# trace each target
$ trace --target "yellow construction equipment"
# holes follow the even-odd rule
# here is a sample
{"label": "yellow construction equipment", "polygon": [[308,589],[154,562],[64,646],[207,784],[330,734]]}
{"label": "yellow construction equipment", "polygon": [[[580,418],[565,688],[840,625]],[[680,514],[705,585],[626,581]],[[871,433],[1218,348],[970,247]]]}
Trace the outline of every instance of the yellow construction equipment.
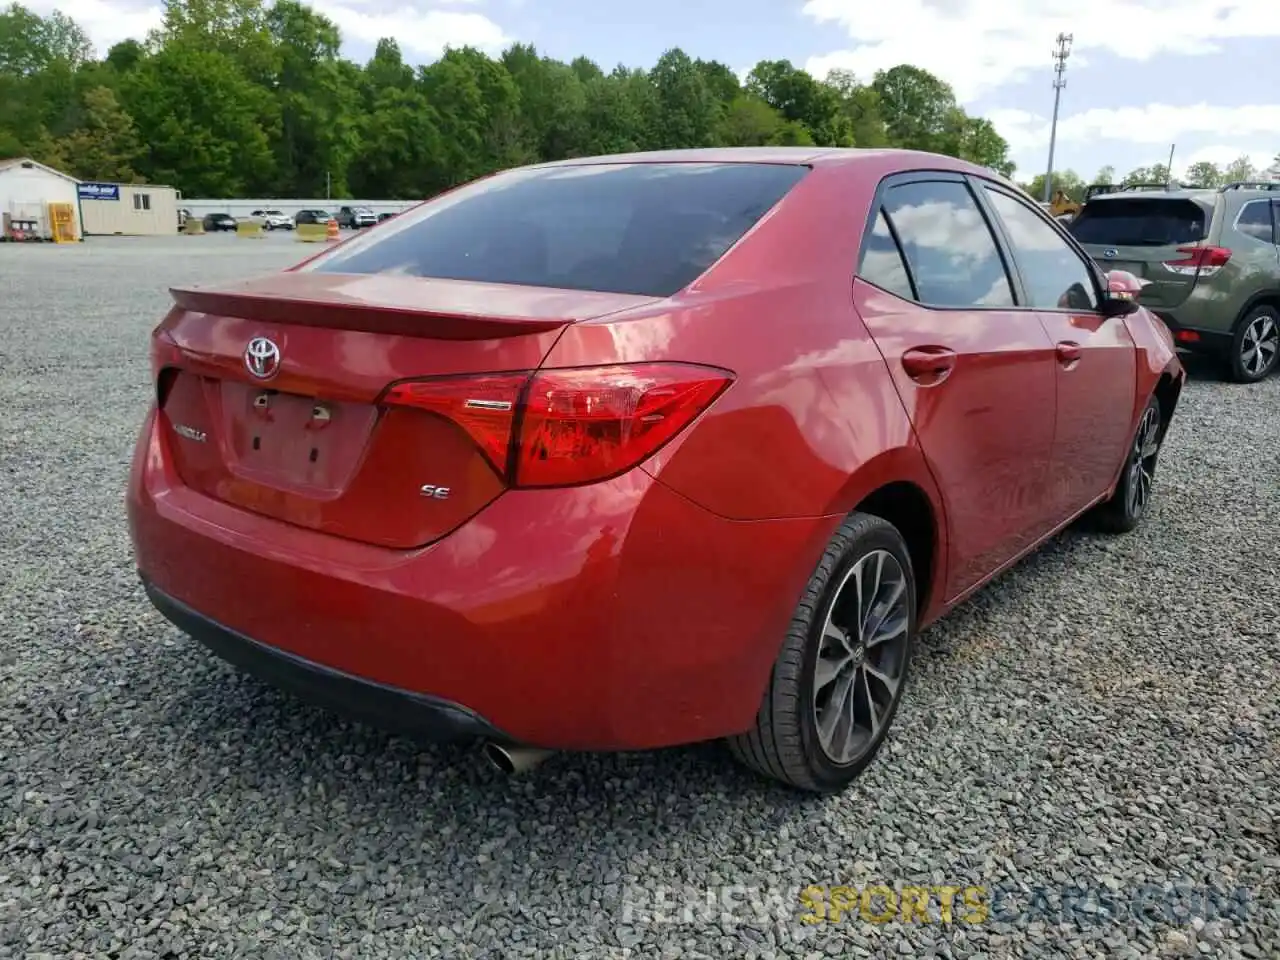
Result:
{"label": "yellow construction equipment", "polygon": [[1056,193],[1049,207],[1050,214],[1054,217],[1069,216],[1074,217],[1080,212],[1082,205],[1069,197],[1061,188]]}
{"label": "yellow construction equipment", "polygon": [[55,243],[72,243],[78,240],[75,229],[74,206],[69,203],[54,203],[50,202],[48,207],[52,236]]}

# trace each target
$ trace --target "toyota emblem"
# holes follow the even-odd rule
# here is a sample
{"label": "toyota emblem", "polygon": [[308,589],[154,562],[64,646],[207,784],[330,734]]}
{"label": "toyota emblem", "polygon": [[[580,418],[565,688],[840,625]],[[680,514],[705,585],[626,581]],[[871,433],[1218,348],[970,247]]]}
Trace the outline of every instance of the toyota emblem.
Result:
{"label": "toyota emblem", "polygon": [[278,372],[281,360],[281,352],[276,343],[266,337],[256,337],[249,342],[244,351],[244,359],[245,365],[250,374],[259,379],[270,379]]}

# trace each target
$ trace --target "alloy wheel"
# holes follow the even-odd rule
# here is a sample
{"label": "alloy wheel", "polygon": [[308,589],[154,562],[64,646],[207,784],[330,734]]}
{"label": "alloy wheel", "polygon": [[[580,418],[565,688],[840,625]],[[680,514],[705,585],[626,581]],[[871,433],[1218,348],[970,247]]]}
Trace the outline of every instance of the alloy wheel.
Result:
{"label": "alloy wheel", "polygon": [[827,610],[812,679],[813,718],[820,748],[830,761],[840,766],[854,763],[876,743],[885,727],[904,680],[910,619],[906,574],[897,558],[886,550],[873,550],[854,563],[834,593]]}
{"label": "alloy wheel", "polygon": [[1274,363],[1280,348],[1280,327],[1273,316],[1264,313],[1254,318],[1248,325],[1244,332],[1241,343],[1241,366],[1250,377],[1257,378],[1267,372]]}
{"label": "alloy wheel", "polygon": [[1145,410],[1134,440],[1128,468],[1129,472],[1126,495],[1129,515],[1136,518],[1143,516],[1150,501],[1154,472],[1159,449],[1159,434],[1160,418],[1158,410],[1153,405]]}

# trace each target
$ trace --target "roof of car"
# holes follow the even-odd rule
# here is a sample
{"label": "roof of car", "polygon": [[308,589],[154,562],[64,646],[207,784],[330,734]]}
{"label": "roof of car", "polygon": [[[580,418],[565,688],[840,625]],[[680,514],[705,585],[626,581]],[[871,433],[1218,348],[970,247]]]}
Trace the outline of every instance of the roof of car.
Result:
{"label": "roof of car", "polygon": [[574,158],[533,165],[538,168],[594,164],[649,163],[673,162],[802,164],[819,166],[879,161],[887,167],[897,161],[924,168],[991,173],[978,165],[946,156],[918,151],[897,149],[812,147],[731,147],[664,150]]}

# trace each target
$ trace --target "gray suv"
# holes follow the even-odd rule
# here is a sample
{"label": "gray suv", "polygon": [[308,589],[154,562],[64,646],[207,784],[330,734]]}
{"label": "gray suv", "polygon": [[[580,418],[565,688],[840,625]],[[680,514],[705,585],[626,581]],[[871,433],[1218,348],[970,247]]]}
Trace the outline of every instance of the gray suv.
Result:
{"label": "gray suv", "polygon": [[1220,188],[1106,194],[1091,198],[1067,229],[1104,270],[1124,269],[1149,282],[1140,295],[1140,302],[1166,321],[1180,347],[1219,359],[1229,377],[1239,382],[1257,382],[1280,367],[1280,181],[1235,182]]}

